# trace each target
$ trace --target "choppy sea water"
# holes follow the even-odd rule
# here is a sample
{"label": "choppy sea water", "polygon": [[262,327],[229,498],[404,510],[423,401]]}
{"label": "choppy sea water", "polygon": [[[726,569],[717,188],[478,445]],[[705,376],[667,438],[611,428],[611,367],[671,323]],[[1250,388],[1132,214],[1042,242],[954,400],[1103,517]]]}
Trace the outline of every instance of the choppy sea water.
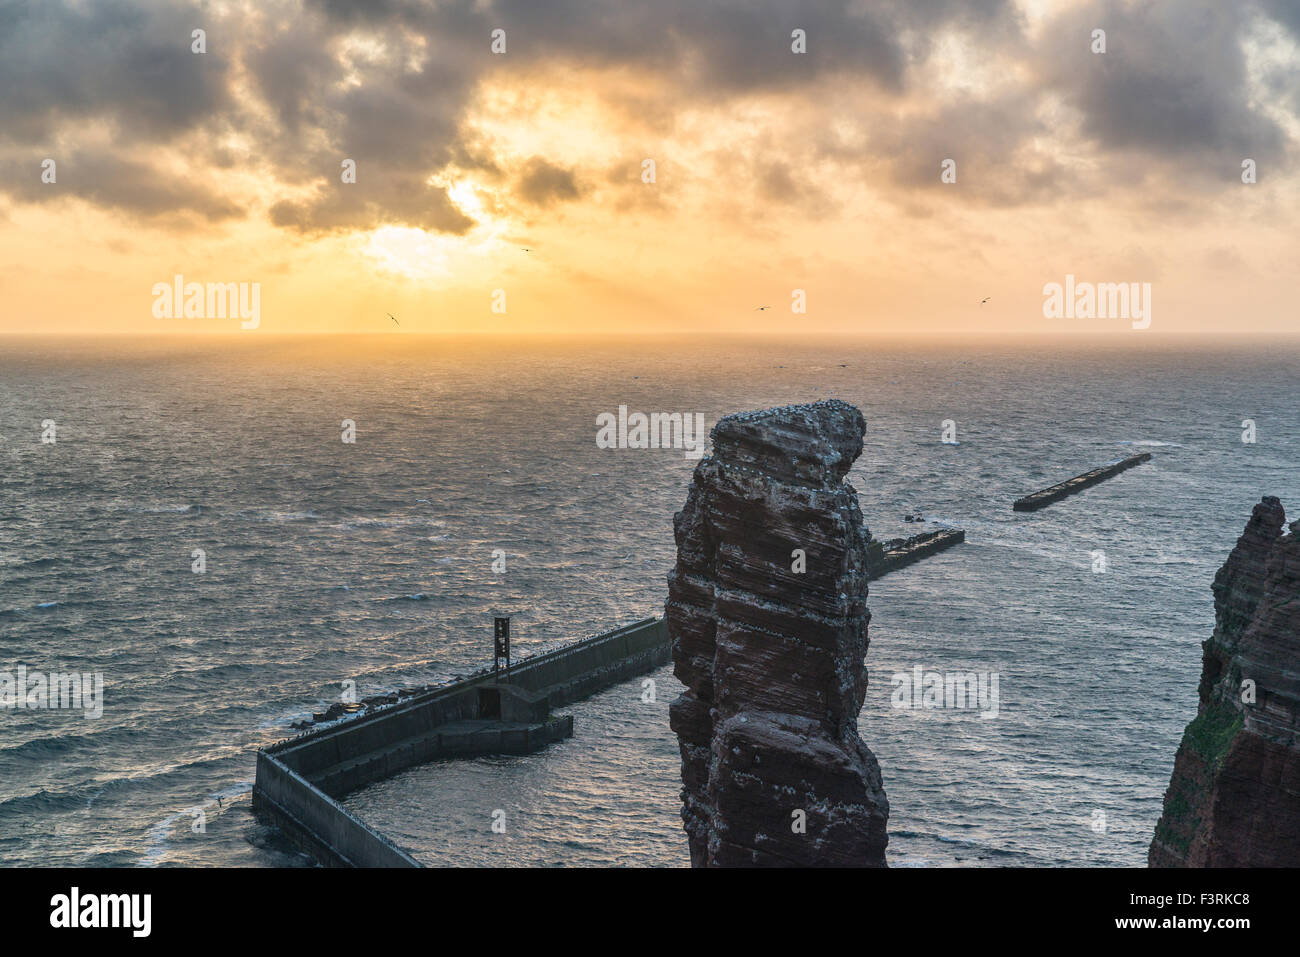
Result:
{"label": "choppy sea water", "polygon": [[[966,528],[969,543],[871,584],[871,677],[860,732],[879,758],[891,804],[889,860],[895,865],[1142,865],[1183,726],[1195,712],[1201,643],[1214,623],[1209,585],[1261,494],[1276,494],[1300,516],[1300,442],[1295,345],[1152,346],[1135,334],[1112,343],[910,344],[748,342],[494,343],[407,337],[278,340],[253,334],[232,340],[0,339],[0,668],[104,673],[104,714],[0,709],[0,862],[7,864],[277,865],[295,863],[248,814],[255,751],[340,696],[340,681],[354,680],[361,695],[447,678],[487,663],[491,613],[511,613],[523,654],[660,612],[674,551],[670,520],[683,501],[694,463],[677,450],[597,449],[595,415],[606,411],[703,412],[709,423],[729,412],[834,396],[858,404],[868,419],[866,450],[850,475],[877,538],[917,533],[905,513]],[[348,797],[348,806],[430,864],[686,864],[678,814],[678,756],[665,709],[679,687],[663,668],[650,703],[634,682],[574,705],[575,737],[538,754],[423,766]],[[1000,713],[892,708],[890,675],[914,669],[998,673]],[[1038,513],[1012,513],[1013,498],[1143,448],[1154,461]],[[956,422],[958,445],[941,442],[942,420]],[[1241,442],[1244,418],[1256,421],[1257,443]],[[340,441],[343,419],[356,422],[356,443]],[[45,419],[56,421],[56,443],[40,442]],[[192,572],[193,549],[206,552],[206,573]],[[493,550],[506,551],[506,573],[492,572]],[[491,830],[494,810],[505,811],[506,833]]]}

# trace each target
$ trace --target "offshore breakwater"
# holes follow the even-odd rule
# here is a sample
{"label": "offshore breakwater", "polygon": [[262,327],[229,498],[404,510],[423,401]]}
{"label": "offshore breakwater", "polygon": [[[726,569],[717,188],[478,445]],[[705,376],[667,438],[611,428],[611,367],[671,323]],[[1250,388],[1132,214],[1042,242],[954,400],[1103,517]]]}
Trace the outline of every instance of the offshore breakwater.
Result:
{"label": "offshore breakwater", "polygon": [[868,575],[871,580],[875,580],[889,573],[900,569],[965,541],[965,531],[961,529],[942,529],[906,538],[890,539],[879,543],[880,550],[868,554]]}
{"label": "offshore breakwater", "polygon": [[515,663],[500,682],[490,669],[326,728],[316,729],[258,751],[253,810],[276,825],[297,846],[328,866],[389,867],[420,867],[411,856],[336,803],[344,795],[410,767],[430,761],[497,753],[528,754],[572,734],[572,716],[552,716],[549,710],[585,698],[612,685],[655,670],[671,659],[667,633],[662,619],[648,619]]}
{"label": "offshore breakwater", "polygon": [[1108,465],[1097,468],[1060,483],[1030,494],[1014,501],[1013,511],[1034,511],[1061,500],[1151,459],[1151,453],[1143,452]]}

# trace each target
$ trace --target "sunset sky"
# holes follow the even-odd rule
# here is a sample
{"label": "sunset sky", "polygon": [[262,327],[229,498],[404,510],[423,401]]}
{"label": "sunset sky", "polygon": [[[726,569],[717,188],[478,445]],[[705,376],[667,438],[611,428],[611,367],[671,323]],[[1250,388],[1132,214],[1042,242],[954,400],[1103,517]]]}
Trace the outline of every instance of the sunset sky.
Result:
{"label": "sunset sky", "polygon": [[[744,0],[434,0],[167,3],[160,0],[0,2],[0,332],[273,333],[744,333],[927,336],[1008,332],[1293,334],[1300,326],[1295,294],[1300,250],[1300,0],[1061,0],[886,0],[879,2]],[[1044,318],[1043,287],[1070,274],[1082,281],[1152,283],[1152,328],[1137,332],[1125,320]],[[261,326],[244,332],[236,320],[155,318],[153,288],[180,273],[190,282],[260,282]],[[806,291],[807,314],[791,313],[792,289]],[[1257,183],[1242,183],[1242,160],[1256,161]],[[940,182],[944,159],[956,161],[956,183]],[[793,30],[805,30],[807,53],[792,52]],[[356,161],[356,183],[340,181],[345,159]],[[206,53],[192,53],[194,29],[205,30]],[[1105,30],[1106,53],[1092,53],[1094,29]],[[505,314],[492,312],[493,290],[505,290]],[[41,182],[44,160],[55,160],[55,183]],[[505,53],[492,52],[493,30],[505,30]],[[644,160],[655,161],[655,183],[643,183]]]}

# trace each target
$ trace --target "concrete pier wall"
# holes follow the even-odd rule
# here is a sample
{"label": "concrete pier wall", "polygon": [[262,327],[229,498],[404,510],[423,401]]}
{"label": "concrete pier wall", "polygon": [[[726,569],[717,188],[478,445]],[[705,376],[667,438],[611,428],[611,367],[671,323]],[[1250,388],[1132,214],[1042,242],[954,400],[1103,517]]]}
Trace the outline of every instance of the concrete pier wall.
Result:
{"label": "concrete pier wall", "polygon": [[[268,748],[282,763],[310,779],[367,755],[376,755],[393,746],[432,735],[440,725],[480,718],[479,688],[495,683],[492,671],[486,671],[384,708],[278,743]],[[662,619],[648,619],[520,662],[510,669],[508,684],[515,689],[546,697],[545,705],[557,708],[664,665],[671,659],[666,630]],[[372,779],[387,776],[381,772]]]}
{"label": "concrete pier wall", "polygon": [[667,664],[671,656],[664,620],[647,619],[519,662],[509,672],[508,683],[498,684],[492,671],[485,671],[386,707],[277,743],[259,753],[253,799],[255,809],[274,820],[293,841],[324,863],[345,866],[412,866],[407,855],[345,811],[334,799],[407,768],[433,760],[497,753],[529,753],[572,734],[572,716],[551,717],[548,709],[568,704]]}
{"label": "concrete pier wall", "polygon": [[607,687],[649,672],[668,663],[671,659],[666,626],[662,619],[647,619],[635,624],[523,662],[510,670],[510,683],[547,696],[552,707],[559,707],[589,696]]}
{"label": "concrete pier wall", "polygon": [[1144,452],[1130,456],[1117,462],[1097,468],[1065,481],[1013,501],[1013,511],[1034,511],[1073,495],[1131,468],[1151,460],[1151,453]]}
{"label": "concrete pier wall", "polygon": [[900,569],[965,541],[965,531],[960,529],[943,529],[899,540],[890,540],[884,543],[885,549],[880,560],[869,567],[869,576],[873,581],[889,573]]}
{"label": "concrete pier wall", "polygon": [[271,755],[259,751],[257,758],[256,785],[253,794],[253,809],[260,815],[270,819],[298,845],[327,866],[360,867],[420,867],[415,860]]}
{"label": "concrete pier wall", "polygon": [[477,692],[473,687],[452,686],[431,694],[415,697],[395,707],[386,708],[345,721],[334,727],[313,731],[299,738],[278,744],[269,749],[281,762],[309,779],[314,779],[328,770],[368,754],[375,754],[399,742],[431,736],[437,726],[459,720],[469,720],[478,717]]}

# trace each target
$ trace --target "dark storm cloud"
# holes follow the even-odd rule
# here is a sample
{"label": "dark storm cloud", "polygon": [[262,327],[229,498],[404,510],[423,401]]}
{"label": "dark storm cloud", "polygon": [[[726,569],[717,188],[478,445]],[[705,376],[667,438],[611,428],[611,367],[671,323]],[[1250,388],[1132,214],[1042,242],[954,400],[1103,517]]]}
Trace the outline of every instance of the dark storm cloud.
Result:
{"label": "dark storm cloud", "polygon": [[337,72],[337,63],[328,46],[329,35],[306,24],[285,22],[264,32],[252,41],[243,58],[285,139],[295,141],[305,130],[319,126],[327,117],[319,103],[319,93]]}
{"label": "dark storm cloud", "polygon": [[756,179],[762,193],[766,198],[779,202],[795,202],[804,196],[804,189],[794,178],[789,164],[776,161],[762,164],[757,173]]}
{"label": "dark storm cloud", "polygon": [[[859,136],[845,143],[829,132],[814,145],[814,158],[859,168],[862,179],[877,185],[881,196],[903,207],[911,216],[925,215],[927,199],[983,206],[1008,206],[1055,201],[1065,196],[1077,196],[1087,187],[1060,159],[1036,144],[1050,140],[1051,130],[1037,109],[1040,92],[1031,88],[1018,88],[983,98],[961,92],[935,99],[937,106],[900,115],[888,110],[872,115],[858,125]],[[946,160],[955,162],[956,183],[946,184],[940,177]]]}
{"label": "dark storm cloud", "polygon": [[[215,222],[244,214],[209,181],[193,177],[177,178],[154,169],[147,160],[154,148],[219,118],[229,106],[228,58],[219,53],[192,54],[191,31],[212,25],[195,5],[149,6],[114,0],[71,6],[52,2],[30,3],[0,0],[0,183],[0,190],[28,202],[55,202],[72,195],[98,206],[149,218],[183,210]],[[77,146],[78,137],[65,135],[66,127],[83,128],[92,121],[106,128],[116,145],[112,148]],[[45,158],[55,159],[59,176],[56,184],[41,184],[40,165]]]}
{"label": "dark storm cloud", "polygon": [[[1005,37],[1018,31],[1013,8],[1006,0],[898,0],[867,5],[845,0],[812,0],[795,8],[782,0],[671,0],[654,3],[618,3],[599,0],[452,0],[448,2],[311,0],[218,18],[195,5],[106,0],[83,7],[54,1],[36,5],[0,0],[0,77],[7,92],[0,115],[0,136],[30,148],[48,140],[74,120],[109,119],[120,159],[100,180],[109,183],[140,163],[139,146],[195,131],[211,140],[228,131],[252,140],[251,155],[284,184],[316,186],[314,199],[279,201],[270,210],[273,223],[305,231],[356,228],[390,221],[461,233],[471,224],[427,178],[451,160],[494,171],[492,155],[461,143],[466,103],[485,74],[555,64],[633,67],[655,77],[658,94],[681,103],[725,98],[740,92],[796,89],[833,74],[896,92],[905,86],[909,56],[901,35],[949,22]],[[499,171],[516,181],[520,198],[539,205],[578,196],[575,174],[539,157],[527,169]],[[359,65],[360,84],[349,82],[343,40],[357,30],[383,45],[385,57]],[[107,205],[151,214],[167,187],[137,184]],[[344,157],[358,162],[358,185],[343,189],[336,170]],[[232,169],[230,150],[214,142],[204,150],[216,168]],[[236,75],[246,76],[258,104],[234,101]],[[190,31],[197,26],[208,30],[208,53],[190,53]],[[491,31],[507,30],[507,54],[494,57],[489,48]],[[789,52],[795,28],[807,32],[807,54]],[[228,209],[216,194],[186,208]],[[79,195],[98,198],[103,192],[86,188]]]}
{"label": "dark storm cloud", "polygon": [[[77,142],[79,123],[107,121],[112,148],[97,153],[107,166],[76,193],[100,205],[152,215],[167,201],[221,218],[236,208],[221,196],[219,171],[259,169],[295,192],[270,205],[274,224],[305,232],[364,228],[390,222],[461,234],[473,224],[428,178],[451,162],[513,185],[516,200],[538,205],[579,198],[585,176],[542,156],[510,170],[465,127],[467,106],[483,79],[497,72],[523,80],[567,67],[620,67],[647,79],[638,106],[626,114],[671,117],[682,108],[723,104],[740,93],[814,94],[816,90],[866,91],[872,105],[850,118],[865,130],[857,157],[824,142],[814,152],[865,169],[883,169],[900,192],[938,183],[937,163],[950,156],[959,162],[959,197],[1000,204],[1035,201],[1076,188],[1056,160],[1028,148],[1049,135],[1036,107],[1044,93],[1057,94],[1081,116],[1082,132],[1103,152],[1141,152],[1167,160],[1222,167],[1234,156],[1280,157],[1287,141],[1275,122],[1249,105],[1243,43],[1249,11],[1263,12],[1290,30],[1300,29],[1300,0],[1256,0],[1246,8],[1207,0],[1160,0],[1139,4],[1095,0],[1043,24],[1037,50],[1028,46],[1018,10],[1010,0],[559,0],[320,0],[242,7],[221,16],[189,2],[110,0],[84,4],[0,0],[0,161],[8,168],[35,169],[53,141]],[[928,95],[920,84],[937,36],[961,31],[1002,77],[1026,76],[1022,84],[988,97],[930,98],[929,110],[915,109]],[[153,147],[179,143],[181,136],[214,175],[180,188],[141,175]],[[778,154],[761,166],[749,186],[756,196],[794,202],[812,181]],[[1088,52],[1088,33],[1097,25],[1108,30],[1109,52],[1099,57]],[[190,53],[190,30],[208,30],[208,53]],[[357,161],[357,184],[340,183],[340,162]],[[4,179],[0,191],[31,199],[30,186]],[[791,31],[807,33],[807,54],[791,54]],[[508,52],[492,54],[490,34],[504,28]],[[226,133],[245,145],[241,153],[226,146]],[[887,104],[908,99],[914,108],[895,111]]]}
{"label": "dark storm cloud", "polygon": [[[668,0],[652,3],[621,3],[580,0],[419,3],[396,0],[380,4],[309,0],[306,22],[295,23],[292,39],[272,40],[249,59],[258,90],[283,121],[279,148],[287,148],[285,132],[293,134],[292,155],[307,156],[316,168],[328,164],[332,156],[314,150],[300,134],[326,133],[335,154],[353,157],[370,178],[407,178],[455,161],[515,180],[517,197],[538,206],[579,196],[576,174],[537,156],[523,170],[498,170],[489,154],[464,147],[461,128],[465,104],[479,79],[492,70],[527,72],[536,65],[575,63],[640,69],[653,77],[659,98],[673,107],[755,91],[797,90],[832,75],[897,93],[905,84],[909,57],[900,35],[948,23],[1009,41],[1020,35],[1014,6],[1004,0],[912,0],[864,5],[845,0],[817,0],[795,8],[783,0]],[[368,214],[406,222],[428,209],[420,194],[393,194],[390,201],[352,206],[332,189],[323,203],[276,207],[276,222],[302,229],[354,225]],[[358,29],[380,36],[396,53],[413,52],[412,37],[424,38],[420,71],[408,70],[401,54],[384,68],[367,70],[364,85],[336,93],[338,58],[319,56],[337,38]],[[494,55],[489,47],[493,29],[506,31],[506,54]],[[793,30],[806,31],[807,54],[791,54]],[[312,62],[312,69],[286,67],[286,59]],[[772,178],[761,188],[780,192],[781,184]],[[302,117],[315,114],[317,122],[303,130]],[[277,163],[288,166],[293,156],[277,154]]]}
{"label": "dark storm cloud", "polygon": [[[1042,80],[983,98],[964,94],[936,99],[935,108],[901,116],[885,113],[869,120],[863,159],[868,166],[882,166],[894,189],[885,193],[907,206],[931,190],[944,198],[984,205],[1007,206],[1083,198],[1113,186],[1174,187],[1181,211],[1192,196],[1239,181],[1241,159],[1249,157],[1275,169],[1288,163],[1287,138],[1275,121],[1251,102],[1244,39],[1258,8],[1219,3],[1215,0],[1093,0],[1046,21],[1026,64]],[[1086,169],[1069,162],[1051,124],[1060,118],[1044,107],[1044,94],[1062,99],[1078,115],[1079,132],[1096,147],[1095,163]],[[957,162],[958,181],[951,190],[938,177],[939,164],[948,157]],[[1284,106],[1295,91],[1294,63],[1284,77],[1270,78],[1287,87],[1275,100]],[[1091,50],[1093,29],[1106,30],[1107,52],[1098,55]]]}
{"label": "dark storm cloud", "polygon": [[1264,11],[1269,17],[1286,26],[1295,36],[1300,37],[1300,0],[1262,0]]}
{"label": "dark storm cloud", "polygon": [[[1134,151],[1190,169],[1208,164],[1235,166],[1244,156],[1279,161],[1286,137],[1274,121],[1250,103],[1243,36],[1250,23],[1251,7],[1214,0],[1156,0],[1132,5],[1111,0],[1100,0],[1073,10],[1049,24],[1041,57],[1046,78],[1083,115],[1083,132],[1105,150]],[[1092,29],[1106,30],[1106,53],[1094,55],[1089,46]]]}
{"label": "dark storm cloud", "polygon": [[[795,10],[784,0],[665,0],[641,3],[606,0],[497,0],[485,3],[467,0],[432,5],[393,2],[374,9],[369,3],[338,0],[309,0],[309,4],[341,25],[402,26],[412,31],[449,38],[461,47],[488,55],[489,36],[494,29],[506,30],[507,57],[523,63],[541,60],[575,60],[583,63],[645,68],[695,80],[695,85],[719,91],[762,88],[804,81],[826,69],[864,74],[887,86],[898,86],[905,61],[884,4],[857,15],[849,11],[857,5],[847,0],[815,0]],[[790,57],[791,32],[798,27],[809,35],[808,54],[802,60]]]}
{"label": "dark storm cloud", "polygon": [[342,185],[337,177],[324,180],[318,198],[305,202],[280,201],[270,209],[271,221],[278,226],[292,228],[305,233],[322,233],[336,230],[365,229],[384,224],[399,224],[433,231],[462,234],[473,226],[473,221],[464,215],[449,199],[445,190],[425,184],[420,175],[397,176],[390,172],[380,176],[375,184],[361,188],[364,174],[358,166],[358,185]]}
{"label": "dark storm cloud", "polygon": [[42,183],[41,160],[0,160],[0,179],[14,198],[33,203],[58,203],[72,196],[104,208],[123,210],[145,217],[163,216],[185,211],[211,221],[219,221],[244,215],[244,210],[236,203],[214,192],[210,186],[193,177],[162,176],[152,165],[106,151],[89,150],[54,156],[56,176],[55,183]]}
{"label": "dark storm cloud", "polygon": [[534,205],[545,206],[557,201],[574,199],[578,197],[579,191],[573,171],[550,163],[543,158],[534,156],[526,165],[517,187],[517,194]]}
{"label": "dark storm cloud", "polygon": [[64,120],[107,119],[116,125],[125,140],[160,141],[205,122],[228,105],[228,59],[221,52],[191,53],[191,30],[211,26],[211,18],[201,13],[197,5],[146,5],[125,0],[102,0],[73,7],[63,3],[0,0],[0,142],[46,142]]}

